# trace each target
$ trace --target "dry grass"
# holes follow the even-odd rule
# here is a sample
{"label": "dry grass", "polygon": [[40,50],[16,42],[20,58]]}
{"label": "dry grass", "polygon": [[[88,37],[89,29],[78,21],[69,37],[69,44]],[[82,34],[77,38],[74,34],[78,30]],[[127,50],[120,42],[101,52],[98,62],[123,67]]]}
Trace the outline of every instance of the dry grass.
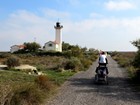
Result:
{"label": "dry grass", "polygon": [[[85,62],[90,59],[80,59],[76,58],[76,60],[73,60],[69,58],[67,58],[63,56],[39,56],[28,54],[16,54],[16,56],[20,58],[21,65],[22,64],[26,64],[31,65],[37,67],[38,70],[43,72],[43,73],[48,75],[39,76],[33,75],[29,75],[20,71],[11,70],[1,71],[0,72],[0,88],[1,92],[0,97],[1,100],[0,101],[2,103],[6,103],[3,105],[40,105],[40,104],[50,93],[57,86],[59,86],[65,82],[68,78],[74,74],[75,73],[70,70],[64,70],[65,68],[64,64],[68,61],[71,61],[71,64],[75,64],[77,63],[78,67],[75,66],[77,65],[74,65],[74,69],[78,69],[83,70],[85,66],[87,69],[91,61]],[[9,55],[1,55],[0,57],[0,61],[1,63],[5,61],[11,54]],[[65,71],[66,72],[57,72],[61,69]],[[47,92],[47,96],[43,94]],[[85,64],[81,64],[81,62],[82,60],[82,63],[86,63]],[[6,87],[6,90],[3,88]],[[7,85],[5,84],[6,82],[7,84]]]}

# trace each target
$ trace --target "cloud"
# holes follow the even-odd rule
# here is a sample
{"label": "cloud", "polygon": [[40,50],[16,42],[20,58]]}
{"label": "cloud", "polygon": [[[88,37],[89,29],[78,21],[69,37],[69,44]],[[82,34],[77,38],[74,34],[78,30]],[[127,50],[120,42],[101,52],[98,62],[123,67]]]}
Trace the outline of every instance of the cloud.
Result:
{"label": "cloud", "polygon": [[80,1],[78,0],[69,0],[69,2],[72,6],[76,6],[81,5]]}
{"label": "cloud", "polygon": [[119,2],[115,1],[110,1],[105,3],[105,7],[109,10],[125,10],[132,9],[136,8],[136,5],[130,2],[126,1],[117,1]]}
{"label": "cloud", "polygon": [[44,16],[45,15],[47,18],[56,19],[54,20],[58,19],[62,19],[62,20],[66,19],[70,17],[70,14],[66,12],[63,12],[52,9],[46,8],[45,8],[41,9],[41,10]]}
{"label": "cloud", "polygon": [[90,16],[92,18],[101,18],[105,17],[101,14],[97,13],[93,12],[95,13],[91,13]]}
{"label": "cloud", "polygon": [[131,45],[130,41],[134,40],[139,37],[140,29],[139,31],[140,21],[140,17],[136,17],[138,18],[123,18],[119,19],[115,18],[102,18],[98,19],[92,18],[93,19],[88,19],[78,22],[73,22],[65,23],[63,31],[64,31],[64,34],[63,39],[67,42],[80,45],[82,46],[86,46],[89,48],[95,48],[105,50],[110,50],[123,51],[136,50],[134,46],[132,45]]}
{"label": "cloud", "polygon": [[[2,22],[2,26],[0,26],[0,34],[1,34],[4,36],[0,36],[1,40],[4,40],[5,42],[4,46],[6,44],[10,45],[15,44],[21,44],[25,42],[34,41],[34,36],[40,43],[42,39],[44,42],[46,36],[46,40],[53,39],[51,30],[52,30],[51,26],[53,27],[54,22],[53,22],[50,20],[46,19],[46,17],[41,17],[35,14],[28,11],[22,10],[20,10],[11,14],[10,15],[8,19]],[[10,46],[6,46],[9,47],[10,49]],[[8,49],[7,47],[6,49]],[[51,31],[48,31],[49,30]]]}
{"label": "cloud", "polygon": [[88,18],[81,21],[72,21],[71,19],[67,18],[68,17],[67,13],[62,12],[54,10],[47,10],[47,12],[45,12],[40,16],[34,13],[24,10],[20,10],[16,12],[11,14],[8,19],[2,22],[1,21],[0,32],[1,36],[0,37],[1,41],[1,45],[5,45],[5,47],[0,46],[0,50],[10,50],[10,46],[14,44],[21,44],[25,42],[35,41],[34,40],[35,37],[37,39],[35,40],[43,46],[47,41],[51,40],[53,41],[55,37],[55,31],[54,27],[56,20],[55,21],[50,18],[51,17],[55,18],[52,11],[53,11],[57,14],[60,14],[64,16],[63,18],[66,17],[61,23],[64,27],[63,26],[62,33],[63,41],[67,42],[71,44],[77,44],[83,47],[94,48],[96,48],[104,50],[134,50],[133,46],[129,42],[133,40],[139,36],[140,30],[139,31],[140,23],[140,17],[134,18],[124,18],[120,19],[114,18],[104,18],[106,17],[98,18]]}

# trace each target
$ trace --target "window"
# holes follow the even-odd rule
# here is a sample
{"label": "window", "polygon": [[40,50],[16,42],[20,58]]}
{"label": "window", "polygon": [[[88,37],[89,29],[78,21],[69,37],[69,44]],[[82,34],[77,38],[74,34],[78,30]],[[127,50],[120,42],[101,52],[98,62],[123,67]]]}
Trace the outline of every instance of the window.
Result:
{"label": "window", "polygon": [[50,44],[47,45],[50,47],[54,46],[50,43]]}

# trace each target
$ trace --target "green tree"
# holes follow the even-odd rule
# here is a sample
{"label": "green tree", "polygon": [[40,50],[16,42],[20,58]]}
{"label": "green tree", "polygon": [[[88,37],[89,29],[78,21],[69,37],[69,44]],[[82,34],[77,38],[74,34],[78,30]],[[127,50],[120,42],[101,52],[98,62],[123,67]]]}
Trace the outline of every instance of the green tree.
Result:
{"label": "green tree", "polygon": [[71,45],[68,43],[62,42],[62,50],[64,51],[68,51],[69,50]]}
{"label": "green tree", "polygon": [[88,51],[87,50],[87,47],[85,47],[80,49],[84,52]]}
{"label": "green tree", "polygon": [[89,52],[93,52],[98,51],[93,48],[89,48]]}
{"label": "green tree", "polygon": [[35,42],[30,42],[32,43],[28,42],[27,44],[25,41],[24,45],[26,46],[24,50],[30,52],[35,52],[39,50],[39,48],[41,48],[40,44],[39,44]]}
{"label": "green tree", "polygon": [[140,49],[140,39],[136,40],[131,42],[134,46],[138,48],[139,51]]}
{"label": "green tree", "polygon": [[81,49],[78,45],[74,46],[71,46],[71,50],[72,54],[74,57],[79,57],[77,58],[83,57],[83,53]]}
{"label": "green tree", "polygon": [[82,57],[83,53],[83,50],[86,50],[86,48],[81,49],[83,48],[81,48],[77,45],[71,45],[68,43],[63,42],[62,44],[63,48],[62,47],[63,51],[64,51],[70,54],[70,56],[78,57]]}
{"label": "green tree", "polygon": [[131,42],[134,46],[138,48],[138,50],[136,55],[133,61],[133,66],[137,68],[140,68],[140,39],[136,40]]}

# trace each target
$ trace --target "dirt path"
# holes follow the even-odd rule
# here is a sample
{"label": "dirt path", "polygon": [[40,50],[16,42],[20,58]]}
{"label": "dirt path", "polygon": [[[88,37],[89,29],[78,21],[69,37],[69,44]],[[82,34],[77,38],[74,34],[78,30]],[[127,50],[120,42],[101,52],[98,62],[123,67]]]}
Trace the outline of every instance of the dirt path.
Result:
{"label": "dirt path", "polygon": [[109,57],[108,60],[109,60],[109,64],[108,66],[110,74],[109,75],[109,85],[97,85],[93,84],[93,80],[95,73],[95,69],[97,65],[97,62],[92,65],[89,69],[88,71],[79,73],[75,75],[68,81],[64,84],[60,90],[60,92],[48,102],[49,103],[45,105],[140,105],[140,93],[135,91],[131,88],[130,84],[127,83],[127,77],[124,69],[121,69],[113,59]]}

